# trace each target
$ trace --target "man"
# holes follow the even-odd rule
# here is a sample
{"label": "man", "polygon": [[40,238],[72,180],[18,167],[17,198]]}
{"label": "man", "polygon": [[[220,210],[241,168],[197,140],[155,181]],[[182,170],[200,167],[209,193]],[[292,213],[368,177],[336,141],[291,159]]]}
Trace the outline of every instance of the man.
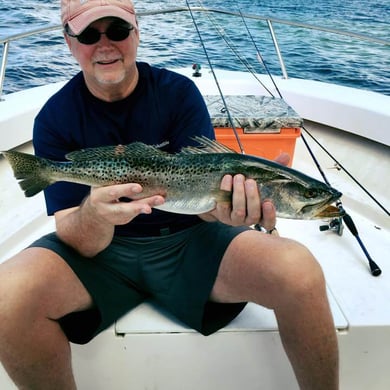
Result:
{"label": "man", "polygon": [[[200,216],[188,216],[165,213],[152,208],[164,202],[164,193],[132,201],[133,197],[143,192],[138,183],[96,188],[67,183],[53,184],[45,192],[48,213],[55,216],[56,233],[43,237],[25,250],[0,266],[0,356],[2,363],[17,386],[24,389],[76,389],[72,372],[69,342],[85,343],[147,297],[153,297],[184,322],[206,335],[214,332],[234,318],[249,300],[275,310],[283,344],[302,389],[338,389],[338,359],[337,342],[321,269],[309,251],[300,244],[273,234],[264,234],[246,227],[259,222],[270,232],[275,226],[275,209],[270,201],[261,201],[255,182],[238,175],[223,177],[221,188],[233,192],[232,205],[220,204],[211,212]],[[164,145],[165,150],[174,153],[190,143],[190,137],[197,135],[214,136],[207,110],[199,92],[191,81],[179,75],[136,62],[139,32],[133,6],[130,0],[62,0],[62,17],[67,45],[83,71],[48,101],[36,118],[34,130],[34,146],[38,155],[64,161],[65,153],[83,148],[137,141]],[[21,334],[29,334],[28,338],[19,339]]]}

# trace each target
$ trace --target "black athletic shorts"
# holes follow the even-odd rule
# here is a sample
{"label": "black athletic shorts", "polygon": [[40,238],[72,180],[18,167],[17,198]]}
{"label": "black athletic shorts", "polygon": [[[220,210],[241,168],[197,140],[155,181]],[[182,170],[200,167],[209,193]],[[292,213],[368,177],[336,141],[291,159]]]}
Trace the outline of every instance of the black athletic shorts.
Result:
{"label": "black athletic shorts", "polygon": [[94,303],[94,307],[85,311],[71,313],[58,320],[70,342],[82,344],[86,343],[124,314],[148,298],[152,298],[187,325],[205,335],[209,335],[229,323],[244,307],[246,303],[228,304],[209,302],[209,296],[215,281],[220,263],[227,247],[234,237],[249,228],[243,227],[231,227],[217,222],[211,223],[204,222],[173,234],[144,238],[122,237],[116,236],[108,247],[93,258],[85,258],[58,239],[55,233],[45,236],[33,243],[31,247],[44,247],[57,253],[68,263],[92,296]]}

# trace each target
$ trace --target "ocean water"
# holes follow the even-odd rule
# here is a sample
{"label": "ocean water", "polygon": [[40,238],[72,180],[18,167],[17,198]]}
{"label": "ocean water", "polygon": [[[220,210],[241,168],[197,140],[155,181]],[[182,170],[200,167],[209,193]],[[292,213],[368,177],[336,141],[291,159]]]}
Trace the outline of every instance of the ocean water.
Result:
{"label": "ocean water", "polygon": [[[307,78],[371,90],[390,95],[390,46],[361,41],[348,37],[338,37],[333,34],[275,24],[275,30],[284,59],[289,77]],[[390,0],[350,0],[344,3],[337,0],[261,0],[220,0],[208,1],[188,1],[191,6],[202,6],[256,14],[370,35],[390,41]],[[56,81],[68,79],[78,71],[78,66],[70,55],[63,39],[62,32],[58,30],[11,43],[3,94]],[[141,44],[138,53],[138,59],[158,66],[173,67],[191,67],[193,63],[199,63],[205,67],[209,65],[188,13],[173,13],[162,16],[148,16],[140,17]],[[264,73],[264,69],[257,60],[256,49],[246,30],[244,22],[240,17],[215,16],[208,18],[205,13],[196,12],[194,16],[208,54],[213,66],[233,70],[244,70],[241,60],[246,62],[255,72]],[[0,39],[29,30],[60,23],[59,0],[25,0],[18,2],[11,0],[0,0]],[[244,19],[264,60],[273,74],[280,75],[281,71],[266,23],[249,19]],[[134,0],[138,12],[186,5],[186,1],[178,0],[154,1],[150,0],[140,1]],[[229,49],[221,35],[229,42]],[[231,55],[233,51],[238,54],[239,58]]]}

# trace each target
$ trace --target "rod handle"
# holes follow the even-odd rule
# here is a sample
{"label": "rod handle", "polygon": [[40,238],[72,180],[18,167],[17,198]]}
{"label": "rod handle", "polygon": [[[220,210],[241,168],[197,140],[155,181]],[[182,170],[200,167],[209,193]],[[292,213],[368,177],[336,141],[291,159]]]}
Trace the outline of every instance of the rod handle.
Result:
{"label": "rod handle", "polygon": [[349,214],[345,213],[343,217],[343,219],[346,225],[357,240],[361,248],[366,256],[368,260],[369,265],[371,274],[374,276],[379,276],[382,272],[380,268],[371,257],[368,252],[364,245],[359,236],[358,231],[352,219]]}

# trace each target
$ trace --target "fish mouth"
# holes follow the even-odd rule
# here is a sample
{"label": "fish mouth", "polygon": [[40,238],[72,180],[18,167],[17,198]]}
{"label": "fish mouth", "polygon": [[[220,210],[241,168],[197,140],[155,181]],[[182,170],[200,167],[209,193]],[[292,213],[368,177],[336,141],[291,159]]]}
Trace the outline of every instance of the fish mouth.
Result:
{"label": "fish mouth", "polygon": [[[307,217],[305,218],[314,219],[318,219],[331,218],[340,217],[344,214],[343,213],[339,208],[333,205],[329,205],[328,202],[324,202],[322,206],[317,204],[313,205],[308,205],[304,207],[301,209],[301,213]],[[312,209],[316,209],[315,211]]]}
{"label": "fish mouth", "polygon": [[329,205],[319,211],[315,216],[317,218],[329,218],[342,217],[345,213],[346,212],[342,211],[337,207],[332,205]]}
{"label": "fish mouth", "polygon": [[325,200],[322,204],[310,205],[306,206],[301,210],[305,213],[309,213],[313,208],[319,209],[313,214],[313,218],[317,219],[330,218],[336,218],[341,217],[346,213],[336,206],[329,204],[339,199],[342,195],[342,193],[338,191],[333,189],[331,199]]}

